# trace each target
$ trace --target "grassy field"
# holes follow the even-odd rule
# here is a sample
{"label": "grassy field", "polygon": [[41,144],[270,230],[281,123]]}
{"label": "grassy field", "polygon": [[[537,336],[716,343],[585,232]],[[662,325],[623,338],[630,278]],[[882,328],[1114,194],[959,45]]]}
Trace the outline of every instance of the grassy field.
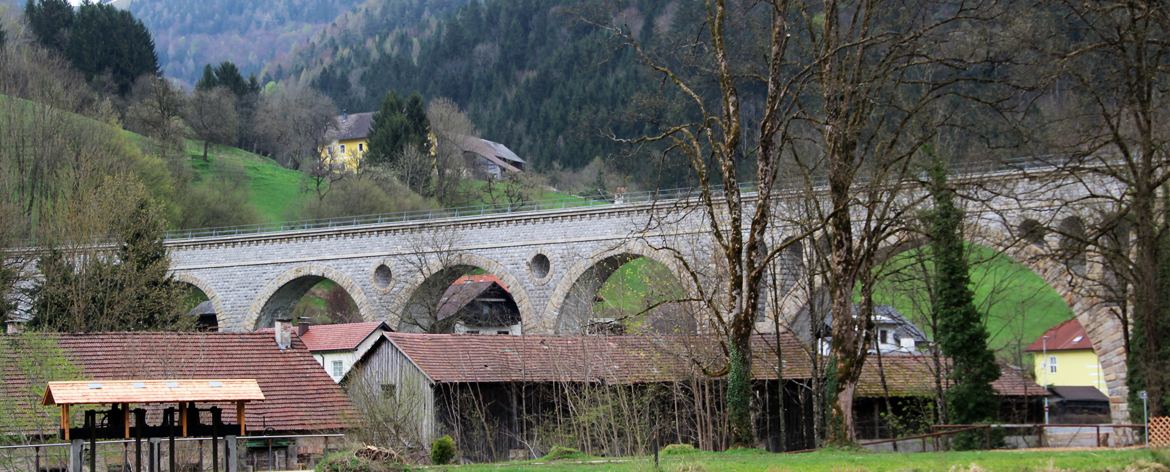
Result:
{"label": "grassy field", "polygon": [[292,212],[294,205],[300,200],[303,174],[295,170],[284,168],[271,159],[236,148],[216,145],[209,150],[209,159],[213,162],[203,162],[202,157],[202,142],[187,140],[186,153],[191,156],[190,162],[194,170],[199,173],[203,181],[208,181],[218,169],[211,164],[220,159],[232,161],[244,167],[249,177],[252,203],[265,222],[274,223],[287,220]]}
{"label": "grassy field", "polygon": [[[1153,465],[1158,458],[1149,451],[1141,449],[1125,450],[1035,451],[948,452],[944,453],[875,453],[828,451],[800,454],[774,454],[762,452],[736,451],[715,454],[705,453],[700,456],[665,457],[660,460],[660,470],[670,472],[714,472],[718,471],[739,472],[923,472],[931,471],[954,472],[998,472],[1121,471],[1131,464]],[[539,461],[440,467],[425,467],[420,470],[487,471],[533,470],[555,472],[584,471],[654,471],[650,458],[639,457],[614,460],[591,459],[547,462]]]}
{"label": "grassy field", "polygon": [[[986,316],[986,325],[990,335],[989,346],[998,351],[1011,351],[1027,345],[1040,336],[1047,328],[1073,317],[1071,310],[1061,297],[1039,276],[1023,265],[986,247],[970,245],[970,272],[976,305]],[[930,335],[930,328],[927,322],[929,305],[924,302],[928,294],[917,259],[920,250],[912,250],[895,257],[881,271],[891,275],[875,294],[877,303],[892,305]],[[925,261],[924,267],[930,271],[933,265]]]}

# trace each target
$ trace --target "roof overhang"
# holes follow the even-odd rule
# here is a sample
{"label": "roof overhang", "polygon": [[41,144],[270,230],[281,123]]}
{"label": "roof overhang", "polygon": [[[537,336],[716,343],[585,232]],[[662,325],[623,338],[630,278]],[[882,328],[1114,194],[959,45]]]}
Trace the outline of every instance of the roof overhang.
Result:
{"label": "roof overhang", "polygon": [[260,401],[266,399],[255,379],[184,379],[182,380],[137,380],[49,382],[42,402],[43,406],[58,405],[134,403],[227,402]]}

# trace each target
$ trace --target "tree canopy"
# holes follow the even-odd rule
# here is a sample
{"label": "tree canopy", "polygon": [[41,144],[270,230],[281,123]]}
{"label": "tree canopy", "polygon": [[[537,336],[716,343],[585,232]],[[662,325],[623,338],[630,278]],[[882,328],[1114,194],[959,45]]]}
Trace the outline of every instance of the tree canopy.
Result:
{"label": "tree canopy", "polygon": [[108,80],[108,86],[121,95],[128,93],[134,81],[142,75],[161,75],[153,38],[143,23],[128,12],[109,4],[93,3],[87,0],[76,10],[65,0],[29,0],[25,8],[25,15],[38,42],[47,48],[62,53],[91,84],[98,80]]}
{"label": "tree canopy", "polygon": [[400,156],[409,145],[423,152],[430,152],[430,125],[427,118],[421,95],[415,91],[404,104],[395,91],[391,90],[385,96],[378,111],[374,114],[369,137],[369,150],[366,157],[372,164],[394,163]]}

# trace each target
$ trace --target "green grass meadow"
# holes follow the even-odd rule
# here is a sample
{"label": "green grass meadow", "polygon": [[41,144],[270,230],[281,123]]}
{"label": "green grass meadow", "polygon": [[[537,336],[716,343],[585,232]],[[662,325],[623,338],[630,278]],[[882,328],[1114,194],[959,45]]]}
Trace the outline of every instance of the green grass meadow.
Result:
{"label": "green grass meadow", "polygon": [[[968,245],[972,287],[975,305],[985,316],[989,337],[989,346],[1004,355],[1026,347],[1050,327],[1074,316],[1066,302],[1046,281],[1027,267],[991,249],[977,245]],[[933,338],[930,328],[928,292],[923,272],[933,270],[933,264],[920,258],[930,249],[921,248],[907,251],[891,258],[879,271],[884,277],[875,294],[875,303],[892,305]]]}
{"label": "green grass meadow", "polygon": [[302,173],[295,170],[284,168],[271,159],[233,147],[214,145],[209,149],[209,163],[202,160],[202,143],[188,139],[186,149],[192,167],[200,176],[201,182],[208,182],[219,169],[211,164],[218,160],[232,161],[243,167],[248,175],[252,203],[266,223],[277,223],[288,219],[302,195]]}

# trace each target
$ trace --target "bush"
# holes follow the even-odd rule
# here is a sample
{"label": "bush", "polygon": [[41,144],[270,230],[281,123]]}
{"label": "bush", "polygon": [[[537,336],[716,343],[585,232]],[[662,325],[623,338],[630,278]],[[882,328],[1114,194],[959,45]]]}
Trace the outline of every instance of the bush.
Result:
{"label": "bush", "polygon": [[540,459],[547,461],[577,459],[591,458],[592,456],[582,453],[578,450],[571,448],[555,446],[545,456]]}
{"label": "bush", "polygon": [[448,434],[434,442],[432,446],[431,457],[432,463],[436,465],[444,465],[450,463],[455,456],[455,445],[453,440]]}
{"label": "bush", "polygon": [[672,444],[664,447],[660,452],[660,456],[683,456],[696,454],[703,451],[697,449],[689,444]]}

